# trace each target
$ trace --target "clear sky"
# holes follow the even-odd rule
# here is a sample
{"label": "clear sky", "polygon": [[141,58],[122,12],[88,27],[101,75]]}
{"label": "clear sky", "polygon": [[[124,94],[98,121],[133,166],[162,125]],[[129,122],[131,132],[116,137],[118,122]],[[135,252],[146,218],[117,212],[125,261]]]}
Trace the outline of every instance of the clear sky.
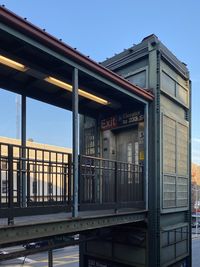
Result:
{"label": "clear sky", "polygon": [[[193,109],[192,116],[192,125],[193,161],[200,163],[200,65],[200,55],[199,51],[200,37],[200,1],[196,0],[144,0],[142,1],[126,0],[36,0],[5,0],[0,2],[8,8],[22,17],[26,17],[29,21],[61,39],[68,44],[97,61],[103,61],[106,57],[110,57],[135,43],[139,43],[144,37],[154,32],[159,38],[179,59],[187,64],[190,71],[192,83],[192,105]],[[70,113],[57,108],[42,104],[32,100],[28,100],[27,134],[27,138],[33,138],[35,141],[65,146],[71,146],[71,128],[70,128],[71,117]],[[0,109],[2,116],[0,116],[0,135],[12,137],[16,137],[16,96],[1,89],[0,94]]]}

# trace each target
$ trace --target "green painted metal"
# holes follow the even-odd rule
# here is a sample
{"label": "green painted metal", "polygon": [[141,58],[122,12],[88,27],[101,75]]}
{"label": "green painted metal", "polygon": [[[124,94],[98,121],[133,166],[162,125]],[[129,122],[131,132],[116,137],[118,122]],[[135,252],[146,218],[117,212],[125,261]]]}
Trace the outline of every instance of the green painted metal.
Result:
{"label": "green painted metal", "polygon": [[78,187],[79,165],[78,161],[79,157],[78,152],[78,145],[79,147],[78,140],[79,140],[78,133],[78,87],[78,69],[75,68],[73,72],[73,83],[72,102],[72,107],[73,127],[73,147],[72,151],[73,155],[73,212],[72,210],[73,217],[77,217],[78,215]]}
{"label": "green painted metal", "polygon": [[[188,141],[189,139],[189,163],[191,160],[191,86],[188,87],[190,96],[188,103],[184,103],[179,99],[177,95],[173,95],[163,89],[162,84],[163,80],[162,75],[164,61],[169,75],[173,68],[177,75],[188,82],[189,76],[187,69],[172,54],[155,36],[148,37],[139,45],[107,61],[107,67],[119,73],[123,69],[127,71],[132,71],[132,75],[136,69],[132,70],[128,69],[127,65],[143,59],[142,68],[148,71],[148,87],[154,92],[155,98],[154,102],[147,107],[147,102],[144,100],[98,74],[84,67],[23,34],[1,23],[0,28],[6,32],[41,50],[42,51],[87,74],[125,94],[133,97],[141,103],[146,105],[146,117],[149,123],[145,130],[146,136],[146,153],[148,157],[146,165],[146,179],[148,175],[148,194],[146,194],[149,209],[147,221],[148,237],[148,242],[147,249],[148,253],[147,266],[153,267],[166,266],[176,262],[183,258],[187,258],[188,262],[188,266],[191,266],[191,238],[190,217],[191,209],[190,200],[188,200],[188,205],[178,205],[165,208],[163,204],[163,194],[166,193],[164,188],[163,155],[162,137],[163,131],[163,114],[170,112],[174,113],[173,117],[177,118],[176,125],[178,120],[183,119],[184,112],[190,116],[184,120],[188,120],[189,132]],[[42,223],[34,225],[12,226],[8,228],[0,228],[0,244],[11,243],[17,241],[22,241],[52,235],[80,232],[106,227],[140,221],[144,220],[146,214],[142,213],[129,215],[112,215],[108,217],[77,218],[76,220]],[[176,255],[173,259],[165,253],[165,259],[163,259],[163,252],[161,244],[163,232],[168,231],[166,227],[160,228],[165,225],[171,220],[171,229],[174,231],[179,228],[181,222],[189,228],[187,237],[189,250],[184,252],[182,255]],[[191,165],[189,169],[188,182],[188,195],[190,198],[190,193]],[[176,179],[175,188],[175,195],[179,193]],[[174,243],[170,248],[172,252],[177,249]],[[176,177],[179,178],[177,173],[178,165],[176,161]],[[180,85],[175,77],[176,87]],[[145,57],[147,66],[143,66]],[[172,216],[177,214],[178,219]],[[139,65],[137,69],[142,69]],[[126,77],[125,73],[120,73]]]}
{"label": "green painted metal", "polygon": [[28,44],[29,44],[43,51],[44,52],[49,54],[69,65],[79,70],[108,85],[125,94],[135,98],[136,99],[142,103],[148,103],[145,100],[128,91],[114,83],[108,80],[102,76],[80,65],[66,57],[56,52],[45,46],[25,35],[15,30],[0,22],[0,28],[6,32],[22,40]]}
{"label": "green painted metal", "polygon": [[5,226],[6,227],[0,227],[0,245],[7,244],[11,244],[17,242],[22,242],[39,238],[43,238],[53,236],[66,234],[79,233],[86,231],[119,225],[133,223],[133,222],[144,221],[146,217],[146,211],[141,211],[139,212],[107,215],[105,216],[99,216],[95,215],[85,218],[82,217],[71,219],[47,221],[38,223],[31,224],[30,221],[23,224],[15,225],[9,227]]}
{"label": "green painted metal", "polygon": [[[22,158],[25,159],[26,157],[26,149],[24,149],[25,146],[26,148],[26,96],[24,95],[22,95],[21,100],[21,144],[23,148],[22,147]],[[26,162],[22,160],[22,170],[24,170],[22,173],[21,178],[20,176],[21,180],[20,182],[23,189],[22,190],[21,201],[21,205],[22,207],[26,207],[27,189],[26,172],[25,174],[26,166]]]}
{"label": "green painted metal", "polygon": [[[189,127],[189,134],[188,139],[189,145],[188,162],[191,162],[191,118],[190,114],[191,108],[191,103],[184,102],[184,94],[182,100],[178,91],[180,86],[183,86],[182,92],[188,89],[190,95],[190,89],[187,84],[189,80],[189,73],[185,65],[180,62],[154,35],[148,37],[139,44],[133,47],[132,51],[129,49],[107,60],[102,64],[128,78],[132,70],[133,74],[142,67],[148,71],[148,87],[154,92],[155,98],[154,102],[149,105],[149,129],[148,134],[149,146],[148,161],[149,171],[148,175],[149,179],[148,184],[149,188],[148,205],[148,218],[147,223],[148,235],[148,262],[147,266],[167,266],[182,259],[188,260],[188,266],[191,266],[191,238],[188,234],[191,233],[190,220],[191,209],[189,203],[186,205],[181,203],[180,195],[182,194],[178,182],[182,179],[176,171],[176,181],[175,193],[177,198],[175,207],[163,208],[163,202],[164,196],[167,192],[164,186],[163,177],[163,141],[163,114],[170,114],[169,116],[175,119],[177,128],[179,124]],[[180,223],[186,225],[190,231],[187,233],[188,246],[189,250],[184,251],[181,247],[183,254],[178,255],[172,259],[168,253],[163,253],[161,246],[161,226],[168,224],[178,229]],[[162,75],[164,65],[167,75],[173,75],[173,70],[176,74],[173,79],[176,86],[176,95],[172,95],[168,92],[163,90],[163,85],[164,81]],[[181,166],[177,161],[178,156],[176,153],[176,170]],[[188,183],[188,199],[190,199],[189,193],[190,189],[190,183]],[[190,169],[189,175],[184,178],[190,180]],[[181,80],[185,81],[185,85],[181,84]],[[166,258],[164,264],[163,254]],[[149,50],[144,54],[145,49]],[[146,62],[146,67],[143,63]],[[180,137],[178,141],[180,144]]]}

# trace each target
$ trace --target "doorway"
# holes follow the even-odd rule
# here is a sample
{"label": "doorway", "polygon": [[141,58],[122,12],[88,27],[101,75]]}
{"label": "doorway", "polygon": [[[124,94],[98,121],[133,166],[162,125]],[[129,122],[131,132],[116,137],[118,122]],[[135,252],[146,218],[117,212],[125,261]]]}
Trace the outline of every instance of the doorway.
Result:
{"label": "doorway", "polygon": [[121,162],[139,165],[139,153],[138,134],[138,127],[135,127],[130,129],[124,130],[124,129],[116,133],[116,160]]}
{"label": "doorway", "polygon": [[128,201],[133,201],[138,198],[139,182],[139,174],[138,170],[139,166],[139,153],[138,132],[138,128],[136,125],[134,128],[124,129],[116,133],[115,137],[116,137],[116,149],[117,171],[117,178],[119,191],[120,202]]}

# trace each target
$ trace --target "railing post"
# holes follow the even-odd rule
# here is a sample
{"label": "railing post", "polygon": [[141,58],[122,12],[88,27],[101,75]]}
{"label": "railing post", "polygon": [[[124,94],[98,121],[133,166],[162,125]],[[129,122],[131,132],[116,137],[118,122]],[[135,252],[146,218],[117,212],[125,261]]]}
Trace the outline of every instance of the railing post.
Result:
{"label": "railing post", "polygon": [[67,179],[68,169],[67,164],[64,164],[64,169],[63,184],[63,202],[66,203],[67,195]]}
{"label": "railing post", "polygon": [[8,145],[8,209],[9,207],[8,216],[8,225],[12,225],[14,224],[13,207],[13,147],[12,145]]}
{"label": "railing post", "polygon": [[115,213],[117,213],[118,207],[118,199],[119,201],[118,196],[118,181],[119,183],[118,178],[118,166],[117,161],[115,161],[114,166],[115,169],[114,170],[115,175],[114,173],[115,177],[115,190],[114,188],[115,192]]}
{"label": "railing post", "polygon": [[79,177],[78,175],[79,181],[79,205],[81,206],[82,201],[83,203],[84,191],[83,193],[84,187],[84,183],[82,179],[84,178],[81,176],[81,171],[82,167],[81,169],[82,163],[82,157],[83,156],[79,155],[79,162],[78,160],[79,166],[78,170],[79,174]]}
{"label": "railing post", "polygon": [[93,179],[92,183],[93,199],[92,199],[95,204],[97,201],[97,169],[96,158],[95,160],[94,158],[92,163],[94,167],[93,166],[92,173],[92,179]]}
{"label": "railing post", "polygon": [[72,194],[72,155],[70,154],[68,154],[68,205],[71,206],[72,201],[71,196],[72,198],[71,192]]}
{"label": "railing post", "polygon": [[21,195],[20,197],[21,192],[20,179],[21,168],[20,159],[17,163],[17,203],[20,208],[20,201]]}
{"label": "railing post", "polygon": [[27,206],[31,205],[30,204],[30,164],[31,163],[27,162]]}

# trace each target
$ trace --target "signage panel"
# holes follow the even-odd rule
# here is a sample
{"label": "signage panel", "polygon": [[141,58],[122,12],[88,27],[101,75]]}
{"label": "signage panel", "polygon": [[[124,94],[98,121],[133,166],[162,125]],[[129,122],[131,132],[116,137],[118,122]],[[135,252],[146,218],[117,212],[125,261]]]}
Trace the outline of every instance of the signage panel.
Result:
{"label": "signage panel", "polygon": [[118,114],[104,119],[102,119],[100,124],[101,130],[109,130],[126,126],[132,125],[139,122],[144,121],[144,114],[143,114],[139,111],[135,112],[127,112],[122,114]]}

